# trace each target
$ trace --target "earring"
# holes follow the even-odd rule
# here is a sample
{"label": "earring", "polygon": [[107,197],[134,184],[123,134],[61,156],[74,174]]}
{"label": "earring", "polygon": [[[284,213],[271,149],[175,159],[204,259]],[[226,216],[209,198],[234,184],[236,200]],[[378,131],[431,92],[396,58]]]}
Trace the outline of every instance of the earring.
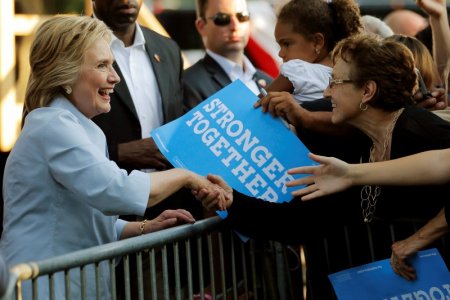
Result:
{"label": "earring", "polygon": [[72,93],[72,88],[71,87],[67,85],[68,86],[64,86],[63,88],[65,91],[67,95],[68,93],[68,95]]}
{"label": "earring", "polygon": [[366,111],[368,109],[368,105],[366,104],[367,103],[361,102],[359,105],[360,110],[362,111]]}
{"label": "earring", "polygon": [[321,50],[320,52],[320,50],[316,48],[315,50],[314,50],[316,55],[320,55]]}

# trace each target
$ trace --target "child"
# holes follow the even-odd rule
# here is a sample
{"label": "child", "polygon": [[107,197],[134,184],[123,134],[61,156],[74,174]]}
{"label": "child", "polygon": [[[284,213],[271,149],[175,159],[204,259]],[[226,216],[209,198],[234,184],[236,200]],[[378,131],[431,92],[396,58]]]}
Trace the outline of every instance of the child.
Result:
{"label": "child", "polygon": [[280,47],[279,55],[283,60],[281,67],[280,75],[268,86],[267,91],[286,91],[291,92],[299,103],[322,98],[323,92],[329,84],[332,68],[332,63],[329,55],[338,41],[352,35],[362,31],[362,23],[358,5],[352,0],[334,0],[327,2],[320,0],[291,0],[280,9],[275,30],[275,37]]}

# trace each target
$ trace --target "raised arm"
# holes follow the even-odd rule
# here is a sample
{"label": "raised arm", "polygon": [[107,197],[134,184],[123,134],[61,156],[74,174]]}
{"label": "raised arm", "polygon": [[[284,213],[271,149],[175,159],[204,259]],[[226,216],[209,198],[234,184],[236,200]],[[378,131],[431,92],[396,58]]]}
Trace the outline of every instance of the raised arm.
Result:
{"label": "raised arm", "polygon": [[292,196],[302,196],[302,200],[308,200],[334,193],[344,190],[353,185],[418,185],[443,184],[450,181],[450,149],[443,149],[424,152],[388,161],[372,163],[356,164],[348,164],[338,159],[310,154],[310,158],[321,164],[317,166],[308,166],[290,169],[289,174],[309,174],[313,175],[291,181],[286,185],[292,187],[303,185],[307,185],[307,187],[294,191]]}
{"label": "raised arm", "polygon": [[416,2],[419,7],[429,15],[430,23],[432,29],[433,49],[433,56],[438,67],[439,73],[444,83],[445,83],[446,91],[448,90],[447,83],[450,70],[450,31],[446,6],[446,0],[417,0]]}

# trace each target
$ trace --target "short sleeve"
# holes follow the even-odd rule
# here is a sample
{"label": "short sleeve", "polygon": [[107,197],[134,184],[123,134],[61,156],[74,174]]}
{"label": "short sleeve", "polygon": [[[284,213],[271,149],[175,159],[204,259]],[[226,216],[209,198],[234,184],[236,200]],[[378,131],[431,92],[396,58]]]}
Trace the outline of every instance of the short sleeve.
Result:
{"label": "short sleeve", "polygon": [[282,64],[280,70],[281,75],[289,79],[294,87],[294,97],[301,102],[306,101],[319,99],[323,97],[323,92],[327,87],[331,76],[332,68],[318,63],[311,63],[298,59],[293,59]]}

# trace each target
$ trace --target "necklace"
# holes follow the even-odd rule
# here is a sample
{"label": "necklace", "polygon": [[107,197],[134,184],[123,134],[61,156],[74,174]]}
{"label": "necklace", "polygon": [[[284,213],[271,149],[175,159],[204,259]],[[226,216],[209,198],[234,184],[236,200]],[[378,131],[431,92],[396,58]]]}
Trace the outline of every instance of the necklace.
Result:
{"label": "necklace", "polygon": [[[377,201],[381,193],[381,189],[380,186],[376,186],[364,185],[361,190],[360,196],[361,198],[361,206],[364,222],[368,223],[372,221],[374,212],[375,212]],[[370,149],[369,162],[382,161],[389,160],[390,156],[390,151],[387,151],[391,144],[392,138],[392,133],[395,126],[396,122],[403,110],[403,108],[397,111],[394,116],[391,122],[387,127],[385,136],[383,144],[382,153],[378,160],[375,159],[375,144],[373,143]]]}

